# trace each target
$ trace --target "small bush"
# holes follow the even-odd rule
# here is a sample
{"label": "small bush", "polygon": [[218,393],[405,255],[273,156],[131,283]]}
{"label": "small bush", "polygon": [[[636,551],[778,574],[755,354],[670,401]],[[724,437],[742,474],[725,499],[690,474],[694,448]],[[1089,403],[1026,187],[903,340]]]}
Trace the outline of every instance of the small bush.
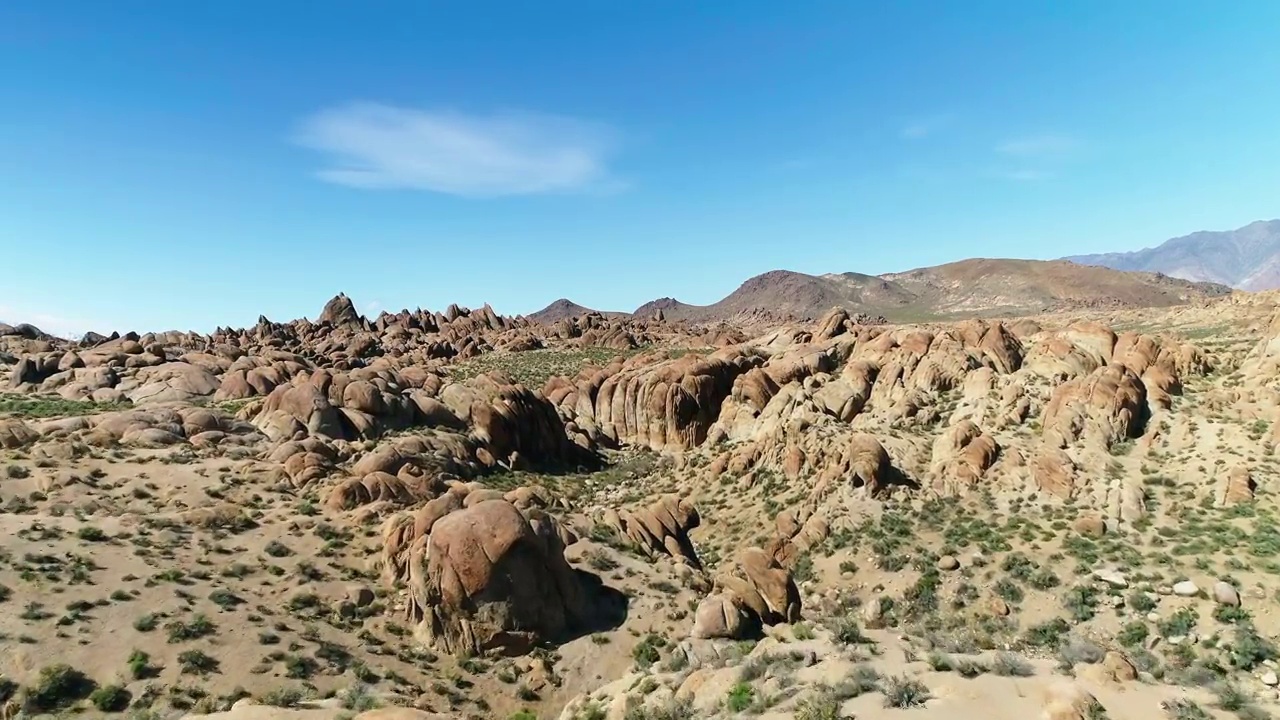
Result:
{"label": "small bush", "polygon": [[1252,704],[1253,696],[1237,685],[1230,683],[1223,683],[1214,688],[1217,699],[1217,706],[1225,711],[1236,712]]}
{"label": "small bush", "polygon": [[886,679],[882,689],[884,694],[884,707],[902,709],[922,706],[932,697],[927,687],[918,680],[901,676],[893,676]]}
{"label": "small bush", "polygon": [[730,712],[737,713],[742,712],[751,706],[754,700],[754,690],[751,685],[740,682],[730,688],[727,695],[726,702],[726,706]]}
{"label": "small bush", "polygon": [[28,688],[26,698],[26,711],[34,713],[54,712],[65,708],[89,696],[95,690],[95,683],[81,672],[65,664],[56,664],[42,669],[35,684]]}
{"label": "small bush", "polygon": [[846,616],[838,620],[833,629],[833,633],[835,640],[843,644],[848,645],[875,644],[875,641],[865,635],[856,618],[852,616]]}
{"label": "small bush", "polygon": [[297,706],[305,697],[304,693],[300,689],[291,687],[289,688],[282,688],[268,692],[261,699],[262,704],[276,707],[289,708]]}
{"label": "small bush", "polygon": [[1027,630],[1023,637],[1023,642],[1027,645],[1034,647],[1047,647],[1051,648],[1059,645],[1061,639],[1070,629],[1070,625],[1062,618],[1055,619],[1033,626]]}
{"label": "small bush", "polygon": [[188,622],[176,620],[166,624],[165,629],[168,635],[168,643],[175,643],[202,638],[215,632],[217,627],[208,617],[202,614],[197,614]]}
{"label": "small bush", "polygon": [[150,664],[150,655],[142,650],[134,649],[127,660],[131,678],[137,680],[145,679],[151,677],[156,674],[154,669]]}
{"label": "small bush", "polygon": [[77,537],[82,540],[89,542],[101,542],[107,540],[108,536],[105,532],[98,528],[93,526],[82,526],[77,532]]}
{"label": "small bush", "polygon": [[1247,671],[1251,670],[1267,661],[1272,661],[1280,659],[1280,654],[1274,644],[1259,635],[1251,624],[1244,624],[1236,627],[1235,640],[1229,645],[1228,658],[1231,666],[1238,669]]}
{"label": "small bush", "polygon": [[182,674],[193,674],[202,676],[217,671],[219,667],[219,660],[199,650],[188,650],[181,653],[178,657]]}
{"label": "small bush", "polygon": [[293,552],[289,547],[278,541],[272,540],[264,547],[264,551],[268,556],[279,558],[291,555]]}
{"label": "small bush", "polygon": [[632,656],[637,666],[641,668],[646,668],[654,664],[660,659],[661,651],[667,644],[665,639],[655,634],[650,633],[633,649]]}
{"label": "small bush", "polygon": [[96,709],[102,712],[121,712],[128,707],[132,697],[128,690],[119,685],[109,685],[98,688],[90,696],[90,701]]}
{"label": "small bush", "polygon": [[239,605],[244,603],[244,600],[229,590],[224,588],[219,588],[211,592],[208,599],[220,607],[225,610],[229,610]]}
{"label": "small bush", "polygon": [[1176,699],[1163,702],[1161,706],[1169,720],[1212,720],[1212,716],[1195,702],[1188,699]]}
{"label": "small bush", "polygon": [[1001,652],[996,654],[991,665],[991,671],[997,675],[1009,677],[1028,677],[1035,674],[1034,667],[1024,659],[1013,653]]}
{"label": "small bush", "polygon": [[1126,599],[1126,605],[1133,610],[1140,613],[1147,613],[1155,609],[1156,605],[1156,600],[1149,596],[1146,592],[1140,591],[1135,591]]}
{"label": "small bush", "polygon": [[133,625],[134,629],[140,632],[149,632],[154,630],[159,624],[159,618],[154,614],[149,613],[139,617],[134,621]]}
{"label": "small bush", "polygon": [[841,720],[840,709],[842,701],[833,688],[827,687],[820,687],[811,695],[800,702],[797,706],[794,716],[796,720]]}
{"label": "small bush", "polygon": [[1125,625],[1117,635],[1116,640],[1127,647],[1140,646],[1149,636],[1149,628],[1145,622],[1141,621],[1134,621]]}

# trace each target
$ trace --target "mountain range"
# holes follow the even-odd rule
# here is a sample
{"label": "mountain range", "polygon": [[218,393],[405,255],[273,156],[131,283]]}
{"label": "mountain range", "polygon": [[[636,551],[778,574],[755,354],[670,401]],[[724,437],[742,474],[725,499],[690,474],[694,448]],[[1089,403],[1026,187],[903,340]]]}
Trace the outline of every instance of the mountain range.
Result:
{"label": "mountain range", "polygon": [[[660,312],[666,319],[704,322],[727,320],[738,322],[817,318],[837,305],[849,311],[904,322],[937,319],[960,315],[1021,315],[1064,310],[1109,307],[1165,307],[1229,293],[1231,289],[1224,284],[1193,282],[1156,273],[1128,272],[1070,262],[981,258],[877,276],[854,273],[812,275],[779,269],[750,278],[724,299],[707,306],[690,305],[668,297],[644,303],[630,314],[648,318]],[[563,298],[529,317],[546,323],[592,311]]]}
{"label": "mountain range", "polygon": [[1064,259],[1081,264],[1108,267],[1118,270],[1156,272],[1189,280],[1219,283],[1243,290],[1258,291],[1280,288],[1280,220],[1254,222],[1239,229],[1228,231],[1202,231],[1169,240],[1158,246],[1137,251],[1074,256]]}

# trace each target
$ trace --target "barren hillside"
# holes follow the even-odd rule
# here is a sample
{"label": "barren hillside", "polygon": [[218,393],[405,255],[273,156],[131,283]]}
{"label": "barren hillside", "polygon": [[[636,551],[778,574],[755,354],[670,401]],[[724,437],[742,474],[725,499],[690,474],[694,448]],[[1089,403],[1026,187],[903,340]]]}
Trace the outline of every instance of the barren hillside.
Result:
{"label": "barren hillside", "polygon": [[772,271],[749,279],[725,299],[708,306],[691,306],[668,298],[643,305],[633,313],[638,317],[650,317],[660,308],[668,318],[694,320],[781,321],[787,319],[815,319],[834,307],[844,307],[848,312],[908,321],[959,316],[1017,316],[1064,310],[1106,307],[1166,307],[1230,293],[1230,288],[1209,283],[1195,283],[1150,273],[1130,273],[1066,262],[999,259],[974,259],[939,266],[877,276],[849,273],[816,276],[782,270]]}

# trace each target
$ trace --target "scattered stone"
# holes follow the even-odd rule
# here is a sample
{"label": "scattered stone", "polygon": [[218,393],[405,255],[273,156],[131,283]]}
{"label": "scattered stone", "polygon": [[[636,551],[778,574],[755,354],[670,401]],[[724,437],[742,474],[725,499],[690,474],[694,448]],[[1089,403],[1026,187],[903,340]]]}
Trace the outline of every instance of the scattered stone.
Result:
{"label": "scattered stone", "polygon": [[1094,571],[1094,577],[1114,587],[1121,588],[1125,588],[1129,585],[1125,575],[1114,569],[1099,569]]}
{"label": "scattered stone", "polygon": [[1263,684],[1269,687],[1280,685],[1280,678],[1274,670],[1268,670],[1263,673],[1260,679]]}
{"label": "scattered stone", "polygon": [[944,571],[952,571],[959,568],[959,561],[954,556],[944,555],[938,560],[937,565],[938,569]]}
{"label": "scattered stone", "polygon": [[1215,601],[1220,605],[1238,607],[1241,603],[1241,599],[1237,590],[1231,584],[1224,581],[1219,581],[1214,585],[1213,594]]}
{"label": "scattered stone", "polygon": [[1200,590],[1196,583],[1190,580],[1185,580],[1174,584],[1172,588],[1173,594],[1183,597],[1193,597],[1199,594]]}

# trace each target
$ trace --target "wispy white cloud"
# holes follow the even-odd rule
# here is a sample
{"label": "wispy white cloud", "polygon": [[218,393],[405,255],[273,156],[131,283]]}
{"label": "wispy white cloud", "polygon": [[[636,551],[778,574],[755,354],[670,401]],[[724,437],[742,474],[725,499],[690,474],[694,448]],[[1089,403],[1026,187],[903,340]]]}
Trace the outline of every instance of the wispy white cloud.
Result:
{"label": "wispy white cloud", "polygon": [[542,114],[518,112],[481,116],[449,111],[424,110],[361,102],[324,110],[302,121],[293,141],[326,154],[330,164],[316,174],[325,181],[365,189],[412,189],[470,197],[488,197],[617,189],[621,184],[610,176],[606,161],[615,145],[615,133],[605,126],[576,119]]}
{"label": "wispy white cloud", "polygon": [[1014,169],[1016,170],[1001,171],[998,175],[1005,179],[1020,182],[1033,182],[1046,179],[1051,178],[1053,174],[1046,171],[1034,169]]}
{"label": "wispy white cloud", "polygon": [[904,125],[899,132],[901,138],[907,140],[917,140],[929,137],[944,129],[951,124],[954,118],[949,113],[913,119]]}
{"label": "wispy white cloud", "polygon": [[1083,144],[1079,139],[1069,135],[1054,133],[1046,133],[1018,137],[1007,139],[996,146],[996,152],[1007,156],[1031,159],[1064,159],[1072,156],[1082,149]]}

